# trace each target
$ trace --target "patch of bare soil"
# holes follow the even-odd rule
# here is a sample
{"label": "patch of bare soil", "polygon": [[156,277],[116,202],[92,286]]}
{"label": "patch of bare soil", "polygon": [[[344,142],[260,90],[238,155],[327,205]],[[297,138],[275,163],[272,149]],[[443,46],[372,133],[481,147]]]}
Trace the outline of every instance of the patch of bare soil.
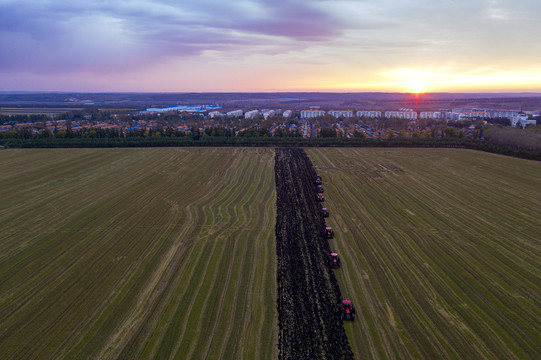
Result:
{"label": "patch of bare soil", "polygon": [[322,234],[325,223],[319,212],[321,205],[316,201],[315,170],[304,150],[293,148],[276,148],[275,173],[277,196],[277,208],[276,231],[278,302],[279,330],[279,359],[354,359],[342,322],[336,315],[334,309],[341,296],[337,281],[332,271],[325,264],[324,257],[330,253],[329,244]]}

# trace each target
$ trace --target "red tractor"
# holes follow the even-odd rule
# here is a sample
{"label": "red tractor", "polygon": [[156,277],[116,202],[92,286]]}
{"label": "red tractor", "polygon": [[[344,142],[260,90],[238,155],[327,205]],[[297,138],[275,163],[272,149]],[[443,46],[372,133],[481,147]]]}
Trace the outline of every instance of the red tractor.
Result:
{"label": "red tractor", "polygon": [[329,217],[329,212],[327,208],[321,208],[320,213],[322,217]]}
{"label": "red tractor", "polygon": [[320,185],[318,185],[317,188],[317,193],[323,193],[324,191],[322,186]]}
{"label": "red tractor", "polygon": [[328,226],[324,228],[323,234],[325,238],[330,239],[334,237],[334,233],[331,227]]}
{"label": "red tractor", "polygon": [[342,299],[339,304],[337,304],[336,308],[336,312],[339,316],[341,320],[354,320],[355,308],[351,301],[346,299]]}
{"label": "red tractor", "polygon": [[322,184],[322,180],[320,175],[317,175],[315,180],[315,184],[317,185],[321,185]]}
{"label": "red tractor", "polygon": [[320,193],[317,193],[317,201],[323,202],[324,200],[324,195]]}
{"label": "red tractor", "polygon": [[338,254],[336,253],[330,253],[326,260],[328,266],[332,268],[336,268],[340,267],[340,258]]}

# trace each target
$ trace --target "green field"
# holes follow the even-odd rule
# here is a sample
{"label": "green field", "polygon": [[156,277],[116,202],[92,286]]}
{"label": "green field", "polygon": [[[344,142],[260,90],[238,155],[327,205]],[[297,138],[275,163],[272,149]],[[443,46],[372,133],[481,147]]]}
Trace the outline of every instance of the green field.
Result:
{"label": "green field", "polygon": [[330,241],[332,248],[342,255],[342,268],[335,270],[343,296],[351,298],[357,306],[357,321],[344,324],[357,359],[541,359],[541,163],[468,150],[440,149],[326,149],[306,150],[322,176],[327,206],[332,214],[327,222],[335,229],[335,238]]}
{"label": "green field", "polygon": [[259,359],[275,357],[277,333],[274,230],[275,216],[274,149],[174,149],[124,149],[0,150],[0,359],[134,359],[157,358]]}
{"label": "green field", "polygon": [[[0,158],[0,359],[200,359],[275,359],[277,352],[274,150],[233,148],[1,150]],[[541,163],[474,151],[450,149],[310,149],[306,150],[323,178],[327,206],[332,214],[327,221],[336,231],[330,247],[342,254],[342,267],[335,271],[343,295],[352,299],[357,306],[357,319],[344,325],[357,359],[516,359],[541,359]]]}

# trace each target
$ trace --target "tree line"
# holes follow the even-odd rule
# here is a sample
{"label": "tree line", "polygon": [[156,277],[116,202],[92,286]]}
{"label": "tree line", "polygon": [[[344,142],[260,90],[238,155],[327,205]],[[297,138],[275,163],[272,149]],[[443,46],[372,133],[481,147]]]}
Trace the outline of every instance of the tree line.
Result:
{"label": "tree line", "polygon": [[293,147],[297,146],[308,147],[444,147],[473,149],[534,160],[541,160],[541,151],[526,149],[504,144],[482,140],[463,138],[400,138],[382,139],[360,138],[321,138],[246,136],[236,137],[219,137],[209,136],[197,138],[189,136],[183,137],[142,137],[96,138],[43,138],[21,139],[0,139],[1,146],[16,148],[81,148],[104,147],[149,147],[212,146],[252,146]]}

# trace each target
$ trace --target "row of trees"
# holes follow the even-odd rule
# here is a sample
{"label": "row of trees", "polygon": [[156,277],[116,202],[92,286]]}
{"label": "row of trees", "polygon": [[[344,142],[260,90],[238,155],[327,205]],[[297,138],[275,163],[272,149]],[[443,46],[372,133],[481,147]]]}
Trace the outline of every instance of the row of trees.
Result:
{"label": "row of trees", "polygon": [[175,137],[127,138],[56,138],[16,139],[0,140],[0,144],[4,147],[35,148],[104,147],[140,147],[191,146],[302,146],[313,146],[322,147],[326,146],[361,147],[452,147],[473,149],[536,160],[541,160],[541,150],[531,150],[483,140],[451,138],[411,138],[403,139],[399,138],[389,139],[347,138],[313,138],[307,139],[300,137],[210,137],[202,137],[197,140],[189,136],[182,138]]}
{"label": "row of trees", "polygon": [[[411,134],[411,138],[460,138],[458,139],[466,138],[481,139],[483,135],[483,131],[479,129],[467,132],[462,129],[457,130],[457,129],[450,127],[446,127],[444,128],[433,128],[429,130],[421,131],[413,131]],[[408,134],[404,130],[399,131],[395,131],[391,129],[387,131],[385,138],[387,139],[400,138],[408,138]]]}
{"label": "row of trees", "polygon": [[190,138],[196,140],[206,137],[292,137],[303,137],[300,132],[278,127],[274,133],[267,129],[256,127],[248,128],[237,133],[232,128],[218,127],[208,127],[202,130],[196,129],[187,132],[170,127],[153,129],[135,128],[131,128],[124,132],[116,128],[84,128],[73,131],[70,126],[65,130],[56,129],[52,130],[46,128],[41,131],[35,131],[29,127],[24,127],[13,130],[0,132],[0,139],[64,139],[81,138],[98,139],[121,138],[159,138],[163,137],[174,138]]}
{"label": "row of trees", "polygon": [[51,120],[50,116],[43,114],[32,114],[28,115],[22,114],[16,114],[14,115],[0,115],[0,124],[4,124],[29,123],[36,123],[43,122]]}

